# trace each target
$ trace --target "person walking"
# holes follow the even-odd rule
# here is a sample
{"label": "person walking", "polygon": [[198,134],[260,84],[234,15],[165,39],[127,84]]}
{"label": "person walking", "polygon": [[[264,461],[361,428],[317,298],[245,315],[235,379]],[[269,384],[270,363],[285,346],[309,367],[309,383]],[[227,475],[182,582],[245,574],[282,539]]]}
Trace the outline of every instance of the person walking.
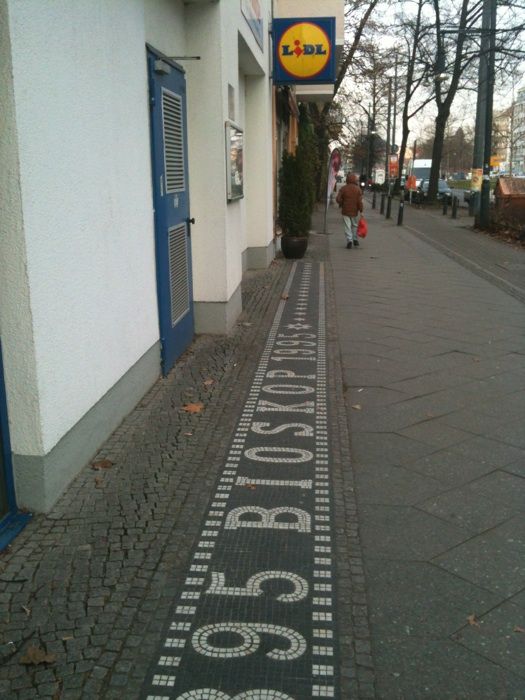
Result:
{"label": "person walking", "polygon": [[354,245],[355,247],[359,246],[357,231],[359,217],[363,212],[363,199],[358,177],[354,174],[349,173],[346,179],[346,185],[341,188],[337,194],[336,201],[341,209],[344,223],[344,230],[347,242],[346,246],[349,250]]}

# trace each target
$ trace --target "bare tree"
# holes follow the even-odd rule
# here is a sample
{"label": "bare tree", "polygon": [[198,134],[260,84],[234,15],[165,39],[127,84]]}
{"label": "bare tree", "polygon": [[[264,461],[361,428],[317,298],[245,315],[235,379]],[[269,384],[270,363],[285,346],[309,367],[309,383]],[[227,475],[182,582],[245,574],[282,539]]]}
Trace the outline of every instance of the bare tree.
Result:
{"label": "bare tree", "polygon": [[[354,60],[362,39],[368,22],[379,0],[347,0],[345,4],[345,35],[351,37],[345,44],[342,60],[338,70],[334,87],[334,98],[338,92]],[[309,112],[314,128],[318,143],[320,162],[324,164],[330,140],[330,135],[334,133],[333,125],[339,123],[333,111],[337,109],[332,101],[321,106],[317,103],[309,103]],[[322,197],[321,185],[322,179],[322,172],[319,168],[317,187],[318,198]]]}

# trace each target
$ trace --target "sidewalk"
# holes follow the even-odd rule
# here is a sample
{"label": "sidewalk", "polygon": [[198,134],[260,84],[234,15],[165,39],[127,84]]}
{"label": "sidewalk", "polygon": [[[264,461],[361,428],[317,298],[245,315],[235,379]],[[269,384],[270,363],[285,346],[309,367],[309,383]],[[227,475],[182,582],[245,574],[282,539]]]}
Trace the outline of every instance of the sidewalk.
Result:
{"label": "sidewalk", "polygon": [[[383,218],[368,205],[369,235],[358,249],[346,250],[338,209],[329,208],[328,223],[331,259],[361,539],[363,543],[377,698],[446,700],[525,697],[525,429],[525,316],[523,304],[515,298],[523,291],[524,252],[465,229],[465,221],[454,222],[422,211],[405,209],[405,228]],[[314,225],[322,228],[320,214]]]}
{"label": "sidewalk", "polygon": [[[248,274],[242,289],[246,309],[230,338],[201,336],[116,431],[98,455],[106,468],[85,468],[48,516],[37,516],[0,558],[0,697],[4,700],[135,700],[304,700],[308,698],[414,700],[525,699],[524,527],[525,439],[523,429],[525,362],[524,312],[512,274],[524,257],[487,238],[479,247],[464,228],[450,235],[450,222],[407,211],[405,230],[369,211],[370,234],[358,249],[346,250],[337,208],[328,215],[328,235],[313,235],[304,261],[276,261],[268,270]],[[485,268],[483,255],[509,261],[499,283]],[[321,231],[321,211],[313,224]]]}

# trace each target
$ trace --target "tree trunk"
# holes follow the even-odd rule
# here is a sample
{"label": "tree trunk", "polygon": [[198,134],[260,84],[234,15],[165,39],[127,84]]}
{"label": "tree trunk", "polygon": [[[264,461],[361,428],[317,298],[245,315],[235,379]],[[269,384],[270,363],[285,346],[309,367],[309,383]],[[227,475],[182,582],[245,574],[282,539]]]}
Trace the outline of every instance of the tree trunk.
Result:
{"label": "tree trunk", "polygon": [[399,181],[401,177],[403,169],[408,139],[410,133],[409,124],[408,113],[404,109],[402,117],[402,139],[400,147],[398,163],[399,171]]}
{"label": "tree trunk", "polygon": [[438,189],[438,182],[440,175],[441,159],[442,157],[446,126],[449,116],[449,108],[444,104],[436,119],[435,134],[432,152],[432,163],[428,191],[427,200],[430,204],[436,200]]}

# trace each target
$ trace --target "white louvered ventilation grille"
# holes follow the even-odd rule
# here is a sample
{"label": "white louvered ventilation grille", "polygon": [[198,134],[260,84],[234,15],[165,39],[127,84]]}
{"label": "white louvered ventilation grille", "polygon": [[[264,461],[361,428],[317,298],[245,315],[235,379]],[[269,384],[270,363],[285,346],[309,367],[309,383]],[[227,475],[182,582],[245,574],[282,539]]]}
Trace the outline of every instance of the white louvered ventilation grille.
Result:
{"label": "white louvered ventilation grille", "polygon": [[180,96],[163,89],[162,100],[162,108],[164,143],[165,176],[166,188],[166,193],[181,192],[185,190],[184,155],[183,140],[183,126],[182,101]]}
{"label": "white louvered ventilation grille", "polygon": [[189,299],[190,301],[186,225],[181,224],[168,230],[169,262],[170,291],[171,301],[171,314],[172,328],[189,310]]}

